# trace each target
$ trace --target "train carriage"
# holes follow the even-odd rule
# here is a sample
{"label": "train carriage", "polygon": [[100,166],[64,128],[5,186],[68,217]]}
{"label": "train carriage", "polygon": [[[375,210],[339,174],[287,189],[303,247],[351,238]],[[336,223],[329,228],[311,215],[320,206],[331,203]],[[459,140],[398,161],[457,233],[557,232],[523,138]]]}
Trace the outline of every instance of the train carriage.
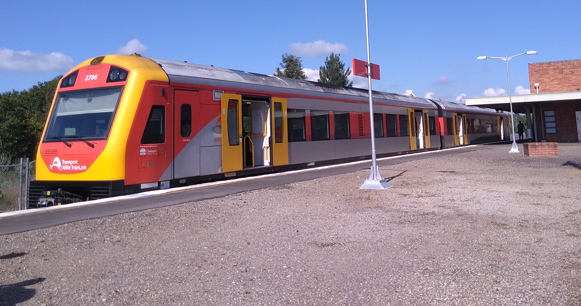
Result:
{"label": "train carriage", "polygon": [[[117,55],[100,56],[81,63],[61,80],[37,151],[37,178],[30,185],[30,206],[48,206],[73,201],[101,198],[236,176],[257,174],[295,167],[303,167],[348,160],[369,158],[371,129],[367,90],[335,86],[302,80],[289,79],[203,65],[135,56]],[[423,150],[431,150],[477,142],[490,142],[504,139],[506,128],[500,128],[506,121],[506,114],[443,102],[380,92],[373,92],[376,153],[380,156]],[[60,189],[69,195],[50,196]]]}

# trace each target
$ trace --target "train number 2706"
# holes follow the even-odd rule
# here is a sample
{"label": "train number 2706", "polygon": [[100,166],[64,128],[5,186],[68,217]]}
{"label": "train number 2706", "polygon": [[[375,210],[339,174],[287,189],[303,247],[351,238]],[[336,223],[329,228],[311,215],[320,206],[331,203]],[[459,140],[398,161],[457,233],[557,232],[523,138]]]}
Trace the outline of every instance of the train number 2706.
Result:
{"label": "train number 2706", "polygon": [[97,80],[98,76],[98,74],[94,74],[92,75],[86,75],[85,81],[88,81]]}

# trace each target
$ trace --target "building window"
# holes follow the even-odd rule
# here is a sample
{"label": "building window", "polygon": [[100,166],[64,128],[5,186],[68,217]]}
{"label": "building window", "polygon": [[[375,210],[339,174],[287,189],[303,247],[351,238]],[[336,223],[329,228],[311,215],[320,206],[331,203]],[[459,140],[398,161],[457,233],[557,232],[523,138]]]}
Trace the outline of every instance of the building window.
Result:
{"label": "building window", "polygon": [[376,138],[379,137],[384,137],[383,132],[383,115],[381,114],[374,114],[374,133]]}
{"label": "building window", "polygon": [[546,134],[557,134],[556,123],[556,118],[555,111],[544,111],[545,131]]}
{"label": "building window", "polygon": [[305,113],[305,110],[289,109],[288,112],[288,123],[289,127],[288,140],[290,142],[306,141]]}
{"label": "building window", "polygon": [[334,112],[334,125],[335,139],[349,139],[350,137],[349,122],[349,112]]}
{"label": "building window", "polygon": [[397,132],[397,116],[395,115],[387,114],[386,117],[387,137],[397,137],[398,133]]}
{"label": "building window", "polygon": [[329,111],[311,111],[311,135],[313,141],[320,140],[330,140],[329,127]]}

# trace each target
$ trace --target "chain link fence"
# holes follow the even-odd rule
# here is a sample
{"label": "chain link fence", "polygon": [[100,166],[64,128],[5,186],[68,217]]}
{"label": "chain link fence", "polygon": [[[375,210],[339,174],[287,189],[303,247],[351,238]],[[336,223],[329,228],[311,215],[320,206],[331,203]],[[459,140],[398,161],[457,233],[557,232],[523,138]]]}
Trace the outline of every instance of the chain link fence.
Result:
{"label": "chain link fence", "polygon": [[28,187],[31,180],[34,180],[35,176],[35,161],[31,161],[27,158],[25,159],[21,158],[19,164],[0,165],[0,212],[28,209]]}

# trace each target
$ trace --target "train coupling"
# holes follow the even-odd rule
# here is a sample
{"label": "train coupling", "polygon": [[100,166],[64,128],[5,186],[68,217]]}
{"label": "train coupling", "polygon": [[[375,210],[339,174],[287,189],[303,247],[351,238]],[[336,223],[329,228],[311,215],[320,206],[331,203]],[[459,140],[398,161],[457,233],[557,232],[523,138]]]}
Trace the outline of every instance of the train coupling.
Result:
{"label": "train coupling", "polygon": [[60,187],[56,190],[47,190],[42,192],[42,197],[39,198],[36,205],[37,208],[42,207],[46,207],[55,206],[73,203],[84,201],[83,200],[82,196],[62,190]]}

